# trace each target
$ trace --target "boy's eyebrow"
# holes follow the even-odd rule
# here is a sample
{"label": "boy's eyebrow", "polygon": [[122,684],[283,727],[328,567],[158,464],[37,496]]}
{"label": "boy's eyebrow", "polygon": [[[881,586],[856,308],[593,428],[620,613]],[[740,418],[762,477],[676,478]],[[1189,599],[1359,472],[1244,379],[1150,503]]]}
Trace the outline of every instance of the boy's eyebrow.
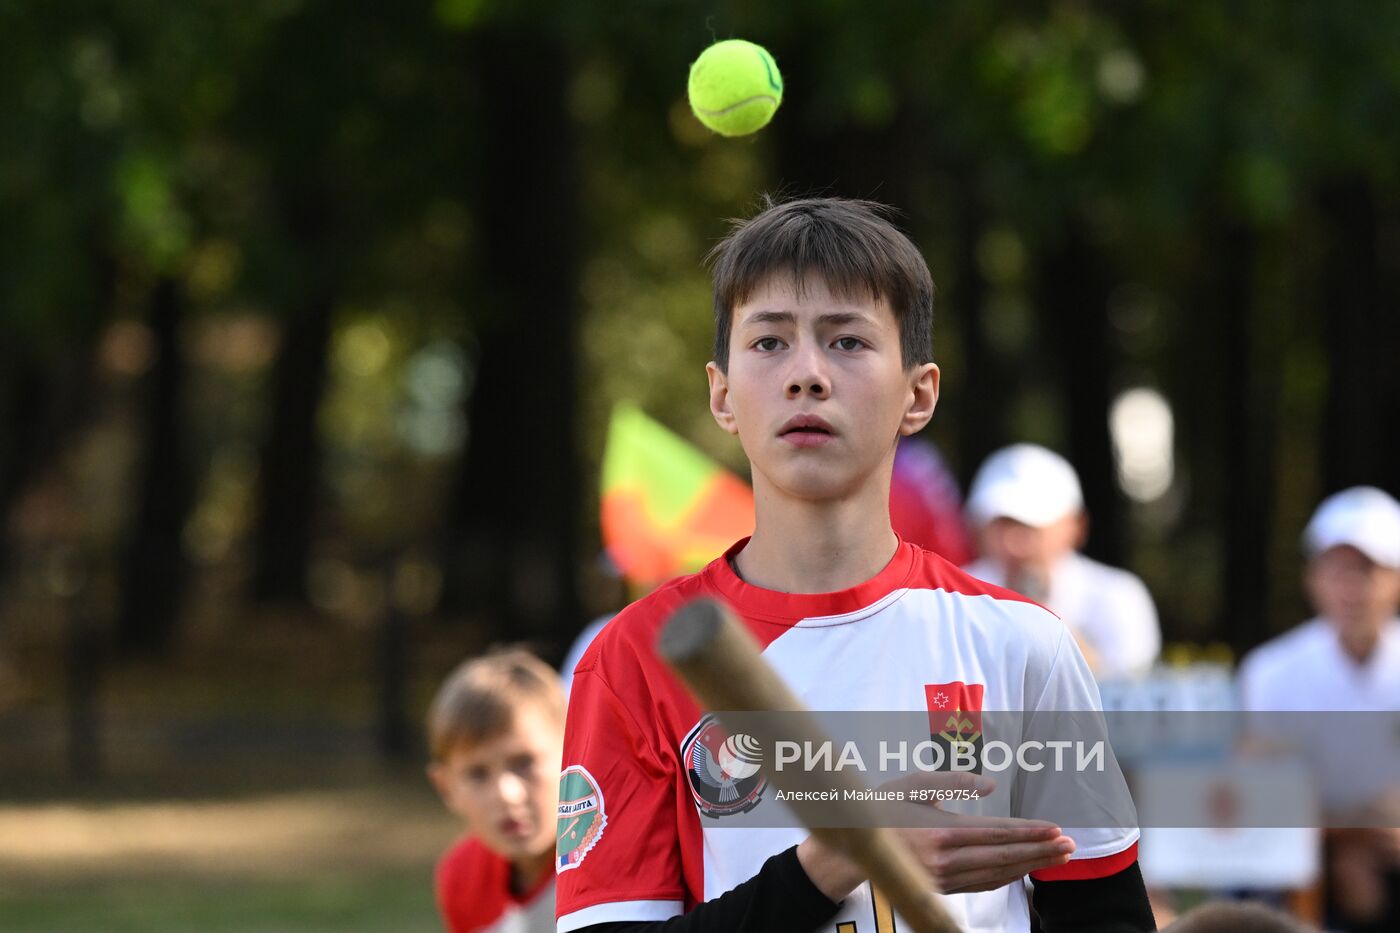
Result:
{"label": "boy's eyebrow", "polygon": [[[746,317],[740,325],[761,324],[783,324],[796,325],[796,316],[790,311],[765,310],[756,312]],[[821,314],[816,319],[817,325],[834,325],[839,326],[860,323],[874,323],[868,315],[858,312],[847,311],[845,312],[832,312]]]}
{"label": "boy's eyebrow", "polygon": [[792,312],[769,310],[763,310],[749,315],[742,321],[740,325],[759,324],[795,324],[796,318]]}

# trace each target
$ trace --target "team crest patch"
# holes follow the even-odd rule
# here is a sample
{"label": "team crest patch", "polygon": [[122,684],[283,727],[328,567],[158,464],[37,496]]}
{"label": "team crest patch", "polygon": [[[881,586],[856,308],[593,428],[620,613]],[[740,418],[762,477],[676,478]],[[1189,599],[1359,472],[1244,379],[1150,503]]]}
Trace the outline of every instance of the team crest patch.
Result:
{"label": "team crest patch", "polygon": [[925,691],[929,716],[931,740],[942,747],[946,761],[950,766],[955,755],[972,756],[976,764],[972,770],[981,774],[981,757],[984,740],[982,729],[982,713],[984,685],[957,681],[943,684],[925,684]]}
{"label": "team crest patch", "polygon": [[602,836],[607,820],[601,787],[583,766],[570,766],[561,772],[558,812],[556,856],[556,873],[577,868]]}
{"label": "team crest patch", "polygon": [[713,716],[707,715],[700,720],[681,746],[681,755],[694,800],[703,816],[715,818],[748,812],[758,805],[767,786],[767,781],[761,767],[762,751],[758,741],[745,734],[729,735]]}

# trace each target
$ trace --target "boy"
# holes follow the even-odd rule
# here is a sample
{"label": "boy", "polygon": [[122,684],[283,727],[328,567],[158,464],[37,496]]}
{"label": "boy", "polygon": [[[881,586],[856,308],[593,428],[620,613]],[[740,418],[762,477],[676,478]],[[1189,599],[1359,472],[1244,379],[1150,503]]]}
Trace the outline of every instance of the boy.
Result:
{"label": "boy", "polygon": [[558,675],[539,659],[521,649],[507,649],[465,662],[446,679],[429,709],[427,725],[431,756],[427,774],[450,811],[465,822],[467,835],[444,854],[436,872],[437,901],[449,933],[545,933],[554,929],[554,888],[553,855],[557,803],[556,783],[564,720],[564,697]]}
{"label": "boy", "polygon": [[[869,203],[815,198],[773,205],[732,232],[714,251],[716,335],[714,360],[708,366],[711,412],[721,428],[738,436],[752,465],[756,531],[698,574],[673,581],[622,612],[598,637],[576,668],[565,741],[562,800],[588,821],[559,836],[558,930],[872,933],[892,930],[894,920],[856,867],[800,830],[725,827],[725,818],[766,803],[754,781],[705,782],[714,736],[702,711],[653,654],[656,632],[677,607],[702,594],[727,600],[763,646],[765,657],[809,707],[821,710],[962,711],[1096,708],[1098,695],[1082,658],[1056,617],[1019,597],[975,581],[945,561],[897,539],[889,520],[889,486],[897,439],[915,434],[929,421],[938,396],[939,370],[931,361],[932,282],[919,251]],[[1022,876],[1037,873],[1037,905],[1046,932],[1153,929],[1136,861],[1136,830],[1095,830],[1073,841],[1048,823],[1009,819],[1000,825],[900,831],[945,891],[985,892],[944,898],[966,930],[1028,929]]]}

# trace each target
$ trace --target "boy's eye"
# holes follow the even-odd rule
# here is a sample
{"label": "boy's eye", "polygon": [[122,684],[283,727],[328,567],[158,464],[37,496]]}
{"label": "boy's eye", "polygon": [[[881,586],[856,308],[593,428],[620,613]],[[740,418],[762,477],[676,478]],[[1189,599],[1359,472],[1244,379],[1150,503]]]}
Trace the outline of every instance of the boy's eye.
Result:
{"label": "boy's eye", "polygon": [[778,338],[769,336],[761,338],[754,342],[753,347],[762,352],[771,352],[776,350],[781,346],[781,342]]}
{"label": "boy's eye", "polygon": [[855,351],[865,346],[864,341],[858,338],[850,336],[844,336],[835,341],[837,348],[844,351]]}

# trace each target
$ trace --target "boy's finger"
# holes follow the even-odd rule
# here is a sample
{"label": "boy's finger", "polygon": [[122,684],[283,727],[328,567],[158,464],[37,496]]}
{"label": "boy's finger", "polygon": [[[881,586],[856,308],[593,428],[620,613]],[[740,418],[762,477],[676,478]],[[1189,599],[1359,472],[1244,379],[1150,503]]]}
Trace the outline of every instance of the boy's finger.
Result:
{"label": "boy's finger", "polygon": [[1053,842],[1019,843],[1011,845],[963,847],[949,851],[940,860],[945,871],[969,872],[987,870],[1000,871],[1034,862],[1037,868],[1067,860],[1072,853],[1072,847],[1057,841]]}
{"label": "boy's finger", "polygon": [[1017,881],[1032,872],[1064,863],[1068,859],[1062,859],[1057,861],[1046,862],[1042,860],[1035,860],[1016,865],[992,869],[974,870],[951,877],[942,882],[944,889],[947,893],[966,893],[993,890]]}
{"label": "boy's finger", "polygon": [[1038,840],[1054,840],[1062,835],[1061,827],[1045,821],[1011,818],[991,818],[950,814],[950,821],[934,831],[961,844],[999,844]]}
{"label": "boy's finger", "polygon": [[1005,885],[1034,871],[1065,864],[1070,860],[1070,853],[1061,850],[1049,853],[1024,850],[1017,853],[1013,861],[988,863],[974,857],[965,864],[942,872],[941,882],[947,891],[987,890]]}

